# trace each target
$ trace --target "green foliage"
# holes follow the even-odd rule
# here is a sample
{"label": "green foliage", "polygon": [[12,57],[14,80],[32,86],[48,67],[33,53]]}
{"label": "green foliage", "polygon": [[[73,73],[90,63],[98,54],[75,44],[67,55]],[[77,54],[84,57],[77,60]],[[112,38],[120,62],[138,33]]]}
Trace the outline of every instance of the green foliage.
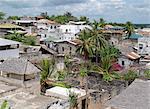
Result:
{"label": "green foliage", "polygon": [[51,84],[53,85],[51,86],[56,86],[66,88],[71,88],[71,86],[64,82],[56,82]]}
{"label": "green foliage", "polygon": [[67,77],[68,73],[64,71],[57,71],[58,75],[58,80],[63,80]]}
{"label": "green foliage", "polygon": [[20,17],[18,16],[10,16],[6,19],[11,20],[20,20]]}
{"label": "green foliage", "polygon": [[1,12],[0,13],[0,20],[4,19],[5,15],[5,13]]}
{"label": "green foliage", "polygon": [[102,18],[100,18],[99,23],[99,27],[103,27],[102,28],[106,25],[106,21]]}
{"label": "green foliage", "polygon": [[78,95],[70,91],[69,94],[69,98],[70,108],[74,108],[77,107],[78,103],[77,104],[78,96]]}
{"label": "green foliage", "polygon": [[105,48],[101,49],[100,53],[101,59],[101,67],[108,72],[109,72],[111,65],[111,63],[112,59],[116,58],[119,54],[119,50],[112,46],[106,46]]}
{"label": "green foliage", "polygon": [[67,13],[64,13],[64,15],[56,15],[58,16],[53,15],[48,17],[49,20],[53,20],[61,24],[64,24],[69,22],[70,21],[78,21],[78,19],[76,17],[72,16],[73,15],[69,12],[65,12]]}
{"label": "green foliage", "polygon": [[0,107],[0,109],[10,109],[8,102],[5,100]]}
{"label": "green foliage", "polygon": [[88,17],[84,16],[80,16],[79,20],[81,21],[85,21],[87,25],[88,24],[90,23],[90,22]]}
{"label": "green foliage", "polygon": [[87,76],[88,71],[87,70],[86,68],[81,68],[79,72],[80,76],[83,77]]}
{"label": "green foliage", "polygon": [[150,78],[150,70],[146,70],[145,72],[144,70],[144,74],[146,78]]}
{"label": "green foliage", "polygon": [[90,39],[91,35],[89,31],[87,30],[83,30],[79,35],[79,39],[81,42],[78,48],[77,49],[77,53],[78,51],[81,55],[85,56],[84,57],[86,61],[89,56],[90,55],[94,54],[93,53],[93,50],[94,46],[91,42]]}
{"label": "green foliage", "polygon": [[124,80],[128,81],[132,81],[138,77],[137,73],[134,71],[130,70],[125,74],[123,76]]}
{"label": "green foliage", "polygon": [[121,75],[117,73],[114,72],[112,73],[111,74],[113,78],[114,79],[118,79],[116,80],[121,79]]}
{"label": "green foliage", "polygon": [[21,42],[24,44],[28,45],[32,45],[32,46],[36,45],[36,41],[35,37],[29,36],[24,36],[20,34],[15,31],[13,31],[15,32],[9,35],[6,35],[5,38],[7,39],[16,41]]}
{"label": "green foliage", "polygon": [[103,80],[107,82],[109,82],[113,80],[113,79],[112,75],[107,72],[104,72],[103,76]]}
{"label": "green foliage", "polygon": [[21,39],[23,39],[22,42],[27,45],[32,45],[32,46],[36,45],[36,38],[31,36],[26,36]]}
{"label": "green foliage", "polygon": [[53,60],[43,59],[45,60],[42,60],[41,64],[41,68],[42,70],[40,74],[40,78],[41,82],[45,81],[47,78],[51,76],[55,69],[55,61]]}
{"label": "green foliage", "polygon": [[129,21],[125,23],[127,24],[125,25],[128,36],[129,39],[131,35],[134,31],[134,25],[130,22]]}

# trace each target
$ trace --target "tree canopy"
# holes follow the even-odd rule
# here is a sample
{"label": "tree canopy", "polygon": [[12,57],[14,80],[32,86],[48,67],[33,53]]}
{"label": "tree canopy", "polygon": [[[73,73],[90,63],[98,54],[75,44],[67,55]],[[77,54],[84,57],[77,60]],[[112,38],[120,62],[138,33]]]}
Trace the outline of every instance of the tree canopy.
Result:
{"label": "tree canopy", "polygon": [[5,13],[4,12],[0,12],[0,20],[4,19],[5,15]]}

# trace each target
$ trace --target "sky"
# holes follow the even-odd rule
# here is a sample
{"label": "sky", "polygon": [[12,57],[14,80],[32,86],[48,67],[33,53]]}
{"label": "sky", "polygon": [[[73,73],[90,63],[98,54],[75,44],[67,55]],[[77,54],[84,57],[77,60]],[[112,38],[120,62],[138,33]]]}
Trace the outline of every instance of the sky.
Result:
{"label": "sky", "polygon": [[91,20],[95,19],[104,18],[106,21],[111,22],[118,22],[123,23],[127,21],[130,21],[134,23],[145,23],[143,24],[149,23],[150,25],[150,0],[0,0],[0,11],[5,12],[7,16],[12,15],[17,15],[21,16],[23,15],[34,16],[38,15],[42,12],[48,12],[49,15],[53,15],[54,14],[56,15],[65,13],[67,11],[71,12],[73,15],[78,16],[86,16],[90,18]]}

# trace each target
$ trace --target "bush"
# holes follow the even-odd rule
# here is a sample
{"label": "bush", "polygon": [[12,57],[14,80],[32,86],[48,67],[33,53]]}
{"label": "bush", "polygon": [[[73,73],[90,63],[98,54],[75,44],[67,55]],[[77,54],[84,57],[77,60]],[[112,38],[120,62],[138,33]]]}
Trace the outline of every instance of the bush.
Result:
{"label": "bush", "polygon": [[146,70],[145,72],[144,70],[144,75],[145,77],[150,79],[150,70]]}
{"label": "bush", "polygon": [[138,77],[137,73],[131,70],[129,70],[128,73],[124,74],[123,76],[124,80],[129,81],[133,81]]}

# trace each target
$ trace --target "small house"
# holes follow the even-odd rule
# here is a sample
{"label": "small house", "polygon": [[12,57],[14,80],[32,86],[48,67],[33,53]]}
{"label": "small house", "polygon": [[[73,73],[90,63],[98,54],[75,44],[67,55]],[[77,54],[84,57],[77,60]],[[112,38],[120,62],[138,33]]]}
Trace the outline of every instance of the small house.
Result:
{"label": "small house", "polygon": [[24,83],[28,81],[38,79],[38,74],[40,71],[39,69],[30,62],[28,60],[22,59],[10,59],[6,60],[0,64],[0,80],[8,83],[16,85],[21,85],[22,87],[23,83]]}
{"label": "small house", "polygon": [[141,56],[134,52],[131,52],[125,55],[121,55],[118,59],[118,62],[122,67],[127,68],[131,66],[136,63],[139,63],[139,60]]}

